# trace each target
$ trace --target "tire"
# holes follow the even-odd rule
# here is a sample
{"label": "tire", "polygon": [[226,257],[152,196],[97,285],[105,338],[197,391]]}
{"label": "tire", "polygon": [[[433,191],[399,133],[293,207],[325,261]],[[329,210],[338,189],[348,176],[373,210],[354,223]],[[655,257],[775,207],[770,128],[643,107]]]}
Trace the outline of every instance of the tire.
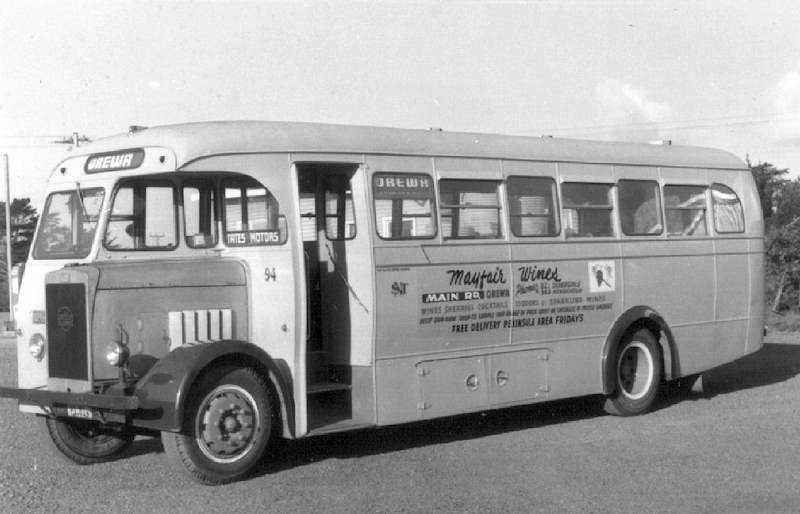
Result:
{"label": "tire", "polygon": [[113,460],[131,445],[134,438],[134,434],[111,432],[103,429],[99,424],[91,422],[66,420],[49,417],[45,417],[44,426],[52,442],[61,455],[71,462],[81,465],[93,464]]}
{"label": "tire", "polygon": [[162,440],[167,457],[173,466],[180,469],[197,482],[208,485],[217,485],[227,483],[243,477],[257,465],[277,432],[275,406],[268,386],[263,377],[251,368],[224,367],[212,370],[200,377],[191,391],[185,414],[182,433],[162,433]]}
{"label": "tire", "polygon": [[659,346],[653,333],[646,329],[639,329],[622,340],[615,357],[614,366],[614,391],[606,400],[604,408],[610,414],[622,416],[630,416],[642,414],[649,410],[657,397],[662,377],[662,367]]}

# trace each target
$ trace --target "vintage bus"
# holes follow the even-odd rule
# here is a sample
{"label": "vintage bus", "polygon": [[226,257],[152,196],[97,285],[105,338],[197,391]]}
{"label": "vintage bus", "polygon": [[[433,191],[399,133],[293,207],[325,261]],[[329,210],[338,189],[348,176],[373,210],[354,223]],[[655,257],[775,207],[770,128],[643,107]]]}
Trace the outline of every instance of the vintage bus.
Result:
{"label": "vintage bus", "polygon": [[763,335],[763,227],[758,195],[746,165],[728,152],[700,148],[333,125],[245,121],[200,123],[138,129],[78,148],[54,169],[17,302],[19,385],[0,390],[0,395],[18,399],[22,410],[41,417],[57,450],[81,465],[119,456],[137,434],[161,436],[168,458],[200,483],[217,484],[238,479],[253,469],[279,437],[291,439],[585,395],[603,395],[608,412],[632,416],[649,410],[662,383],[691,376],[760,349]]}

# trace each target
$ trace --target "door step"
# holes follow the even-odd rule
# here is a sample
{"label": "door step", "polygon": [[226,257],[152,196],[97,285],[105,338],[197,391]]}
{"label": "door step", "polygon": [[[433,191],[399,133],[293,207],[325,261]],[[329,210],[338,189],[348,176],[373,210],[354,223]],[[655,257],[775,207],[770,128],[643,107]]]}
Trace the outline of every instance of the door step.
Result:
{"label": "door step", "polygon": [[352,387],[348,384],[341,383],[335,382],[316,382],[308,385],[307,390],[307,394],[317,394],[335,391],[349,391]]}

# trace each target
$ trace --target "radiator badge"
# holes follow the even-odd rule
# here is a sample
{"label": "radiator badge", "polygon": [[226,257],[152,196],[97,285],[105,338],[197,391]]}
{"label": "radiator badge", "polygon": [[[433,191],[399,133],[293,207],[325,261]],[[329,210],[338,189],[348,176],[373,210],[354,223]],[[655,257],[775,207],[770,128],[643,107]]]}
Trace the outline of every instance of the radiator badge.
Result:
{"label": "radiator badge", "polygon": [[74,324],[74,316],[72,311],[67,306],[63,306],[58,309],[57,314],[57,322],[59,327],[65,332],[69,332],[73,328]]}

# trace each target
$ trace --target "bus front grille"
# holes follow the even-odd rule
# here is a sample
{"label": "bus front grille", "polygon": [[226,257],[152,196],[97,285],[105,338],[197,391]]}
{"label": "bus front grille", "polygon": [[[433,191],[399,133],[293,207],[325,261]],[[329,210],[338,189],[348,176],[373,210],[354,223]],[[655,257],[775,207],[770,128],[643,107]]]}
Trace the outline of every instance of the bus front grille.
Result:
{"label": "bus front grille", "polygon": [[86,300],[86,289],[84,284],[76,283],[46,284],[46,299],[48,350],[48,368],[50,378],[57,378],[81,380],[88,380],[88,354]]}

